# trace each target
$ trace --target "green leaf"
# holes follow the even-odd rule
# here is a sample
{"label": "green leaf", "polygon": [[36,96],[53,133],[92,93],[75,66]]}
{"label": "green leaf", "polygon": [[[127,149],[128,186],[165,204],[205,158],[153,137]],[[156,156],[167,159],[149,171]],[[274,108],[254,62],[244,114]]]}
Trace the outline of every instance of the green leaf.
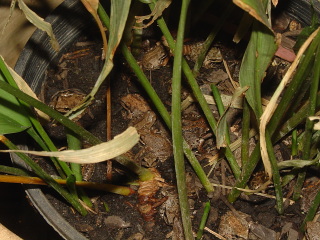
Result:
{"label": "green leaf", "polygon": [[231,101],[222,115],[219,120],[217,126],[216,134],[217,148],[220,149],[221,147],[225,147],[228,145],[227,138],[227,114],[229,109],[233,102],[239,98],[242,94],[248,90],[248,87],[246,86],[244,87],[240,87],[236,89],[232,97],[232,99]]}
{"label": "green leaf", "polygon": [[53,32],[52,27],[50,23],[46,22],[34,12],[25,4],[23,0],[18,0],[18,3],[20,8],[23,12],[28,20],[29,21],[35,26],[41,30],[46,32],[50,38],[50,42],[53,49],[58,52],[60,48],[58,41],[57,41]]}
{"label": "green leaf", "polygon": [[233,0],[234,4],[241,8],[245,11],[247,12],[257,20],[263,24],[267,27],[272,31],[271,25],[266,14],[265,7],[265,5],[266,1],[256,0]]}
{"label": "green leaf", "polygon": [[28,126],[24,126],[20,124],[16,121],[9,117],[1,113],[0,114],[0,133],[1,135],[15,133],[23,131],[28,128]]}
{"label": "green leaf", "polygon": [[[31,123],[28,117],[28,114],[17,99],[17,98],[12,95],[1,89],[0,90],[0,113],[5,116],[9,117],[19,124],[19,125],[27,127],[31,127]],[[7,69],[2,57],[0,57],[0,81],[7,82],[15,84],[14,80],[10,81],[9,77],[13,78],[12,77]]]}
{"label": "green leaf", "polygon": [[246,98],[249,104],[255,113],[257,118],[261,117],[262,112],[261,97],[261,83],[265,75],[265,72],[272,59],[277,48],[277,46],[274,35],[269,29],[259,22],[255,21],[253,25],[253,28],[250,40],[245,53],[241,64],[239,80],[240,80],[240,86],[250,86],[246,94]]}

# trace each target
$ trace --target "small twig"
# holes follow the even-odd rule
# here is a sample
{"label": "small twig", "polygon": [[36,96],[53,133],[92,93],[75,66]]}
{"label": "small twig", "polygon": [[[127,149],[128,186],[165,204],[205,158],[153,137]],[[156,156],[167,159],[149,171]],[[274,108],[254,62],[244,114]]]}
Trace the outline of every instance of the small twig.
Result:
{"label": "small twig", "polygon": [[[111,192],[117,194],[126,196],[134,193],[134,190],[128,187],[102,183],[90,182],[80,181],[76,181],[75,184],[76,186],[93,189],[103,191]],[[36,177],[21,176],[1,175],[0,176],[0,182],[13,183],[29,184],[44,185],[49,185],[45,181],[40,178]],[[59,184],[66,185],[67,181],[63,179],[54,179],[55,182]]]}
{"label": "small twig", "polygon": [[[107,141],[111,140],[112,138],[111,121],[112,123],[111,114],[111,93],[110,78],[108,82],[107,80],[106,100],[106,135]],[[106,177],[109,182],[112,178],[112,161],[108,161],[107,164]]]}
{"label": "small twig", "polygon": [[227,238],[225,238],[221,235],[213,231],[207,227],[206,227],[203,229],[207,231],[216,237],[222,240],[227,240]]}
{"label": "small twig", "polygon": [[[252,194],[264,197],[272,199],[276,199],[276,197],[272,195],[262,193],[254,192],[256,190],[252,190],[240,188],[229,186],[218,184],[216,184],[212,183],[213,186],[218,187],[229,189],[231,190],[232,189],[236,189],[243,192],[247,192]],[[289,201],[289,204],[292,205],[296,202],[295,201],[285,198],[283,198],[283,202],[288,201]]]}
{"label": "small twig", "polygon": [[235,89],[240,86],[239,85],[236,81],[234,81],[232,76],[228,65],[226,61],[223,59],[223,64],[227,73],[228,77],[229,77],[230,81],[234,88]]}

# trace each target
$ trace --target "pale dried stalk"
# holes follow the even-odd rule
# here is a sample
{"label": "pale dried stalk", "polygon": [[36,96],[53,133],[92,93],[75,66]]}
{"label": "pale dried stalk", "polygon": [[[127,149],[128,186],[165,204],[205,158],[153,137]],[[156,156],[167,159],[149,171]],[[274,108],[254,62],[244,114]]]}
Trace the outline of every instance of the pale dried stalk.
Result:
{"label": "pale dried stalk", "polygon": [[308,47],[319,31],[319,27],[317,30],[312,33],[299,50],[295,59],[291,65],[280,83],[263,113],[261,117],[260,126],[259,125],[260,143],[261,155],[265,170],[270,180],[272,176],[272,171],[267,150],[266,141],[265,137],[266,129],[267,124],[271,118],[276,108],[276,104],[280,96],[280,95],[291,78],[300,61],[302,56]]}

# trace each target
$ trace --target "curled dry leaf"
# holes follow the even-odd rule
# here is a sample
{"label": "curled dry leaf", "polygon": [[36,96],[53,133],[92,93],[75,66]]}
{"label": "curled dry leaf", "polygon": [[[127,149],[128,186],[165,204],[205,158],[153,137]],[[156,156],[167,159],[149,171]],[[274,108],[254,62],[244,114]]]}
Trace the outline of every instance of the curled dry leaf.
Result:
{"label": "curled dry leaf", "polygon": [[152,24],[157,18],[161,16],[164,10],[170,5],[172,0],[160,0],[158,1],[157,1],[155,6],[153,10],[149,15],[143,16],[136,16],[136,21],[137,23],[141,23],[145,20],[152,18],[149,23],[148,23],[144,25],[143,24],[140,26],[134,26],[135,29],[141,29],[146,28]]}
{"label": "curled dry leaf", "polygon": [[107,226],[113,228],[118,228],[116,229],[122,228],[126,228],[131,227],[131,224],[129,222],[125,222],[121,217],[117,216],[109,216],[107,217],[106,217],[104,221]]}
{"label": "curled dry leaf", "polygon": [[50,23],[44,21],[44,19],[40,17],[34,12],[25,4],[23,0],[18,0],[19,7],[23,12],[28,20],[29,21],[39,29],[46,32],[50,38],[50,42],[52,47],[55,51],[59,51],[60,47],[58,42],[53,32],[52,27]]}
{"label": "curled dry leaf", "polygon": [[5,31],[7,26],[8,26],[9,23],[13,14],[14,8],[15,10],[16,0],[12,0],[10,5],[10,9],[9,16],[8,16],[6,21],[1,31],[0,37],[3,37]]}
{"label": "curled dry leaf", "polygon": [[159,199],[156,198],[156,194],[160,188],[161,187],[165,185],[164,179],[163,179],[158,171],[154,168],[149,168],[150,172],[151,170],[155,177],[151,179],[146,181],[141,181],[140,184],[138,191],[138,209],[144,220],[148,222],[147,226],[151,229],[151,228],[155,223],[155,215],[157,212],[156,207],[157,207],[167,200],[167,198]]}
{"label": "curled dry leaf", "polygon": [[272,0],[273,5],[276,7],[278,3],[278,0]]}
{"label": "curled dry leaf", "polygon": [[103,42],[103,57],[107,56],[106,55],[107,47],[107,41],[104,27],[98,15],[97,11],[99,4],[99,0],[81,0],[81,1],[87,10],[94,18],[99,28]]}
{"label": "curled dry leaf", "polygon": [[320,130],[320,117],[318,116],[313,116],[309,117],[310,122],[311,121],[314,121],[315,122],[314,125],[314,130]]}
{"label": "curled dry leaf", "polygon": [[263,5],[262,1],[248,0],[233,0],[233,3],[247,12],[256,19],[266,26],[272,31],[271,25],[265,12],[265,8]]}
{"label": "curled dry leaf", "polygon": [[19,152],[31,154],[41,156],[56,157],[62,161],[76,163],[84,164],[89,163],[95,163],[105,161],[111,159],[120,155],[126,152],[132,148],[139,140],[139,135],[134,127],[129,127],[126,131],[114,137],[114,139],[110,141],[102,143],[86,149],[76,150],[67,150],[59,152],[36,151],[18,150],[2,150],[2,152]]}
{"label": "curled dry leaf", "polygon": [[316,31],[314,31],[301,47],[298,53],[296,58],[289,68],[276,90],[269,102],[265,110],[262,115],[259,128],[260,134],[260,144],[262,160],[266,171],[270,179],[272,177],[272,173],[271,166],[269,158],[267,151],[266,136],[265,138],[267,124],[271,118],[277,106],[277,102],[282,92],[289,81],[294,72],[298,65],[303,55],[307,48],[318,33],[320,29],[319,27]]}

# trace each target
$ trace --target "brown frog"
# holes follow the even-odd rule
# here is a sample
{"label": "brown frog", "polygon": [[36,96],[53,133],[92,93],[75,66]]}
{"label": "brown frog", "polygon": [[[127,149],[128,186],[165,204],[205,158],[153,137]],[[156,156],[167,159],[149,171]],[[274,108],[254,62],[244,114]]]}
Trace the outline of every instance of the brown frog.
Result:
{"label": "brown frog", "polygon": [[182,121],[183,129],[183,135],[185,139],[191,148],[191,149],[195,149],[200,150],[199,148],[201,145],[202,141],[204,141],[203,137],[207,134],[209,130],[208,125],[203,117],[199,116],[194,116],[191,114],[187,115],[187,113]]}
{"label": "brown frog", "polygon": [[78,89],[67,89],[65,90],[59,91],[52,96],[50,101],[49,106],[62,113],[66,113],[76,106],[86,97],[85,93]]}
{"label": "brown frog", "polygon": [[[163,43],[157,41],[156,45],[144,54],[140,63],[144,69],[149,70],[153,70],[158,69],[163,66],[166,66],[169,60],[171,54],[168,54],[169,51],[167,51],[168,45],[166,41],[163,41]],[[195,42],[197,43],[187,44],[183,46],[183,55],[189,60],[194,62],[198,60],[197,59],[203,46],[203,42]],[[209,50],[205,58],[203,63],[203,67],[207,68],[212,68],[212,63],[222,62],[223,58],[220,49],[216,47],[209,48]]]}
{"label": "brown frog", "polygon": [[163,66],[166,66],[169,60],[169,55],[163,45],[159,42],[157,42],[156,45],[144,54],[140,63],[144,69],[149,70],[153,70],[158,69]]}
{"label": "brown frog", "polygon": [[156,121],[156,117],[155,113],[151,110],[147,103],[140,95],[136,94],[129,94],[121,98],[122,106],[128,111],[125,115],[126,118],[130,119],[130,125],[135,127],[140,135],[142,142],[142,148],[136,157],[144,160],[144,165],[148,167],[154,167],[159,159],[162,162],[168,159],[172,154],[172,146],[168,138],[169,137],[164,127],[160,127],[160,129],[156,129],[154,125]]}
{"label": "brown frog", "polygon": [[[86,97],[85,93],[78,89],[65,89],[67,90],[62,90],[57,92],[52,96],[50,101],[49,106],[61,113],[64,114],[68,112],[82,102],[82,100]],[[82,165],[82,172],[83,180],[86,181],[90,180],[93,174],[95,169],[95,165],[93,164],[86,164]],[[74,120],[77,121],[85,114],[87,113],[86,109],[85,111],[75,118]]]}
{"label": "brown frog", "polygon": [[[197,43],[188,44],[184,45],[183,53],[185,57],[189,60],[194,62],[197,61],[199,55],[202,49],[204,43],[202,42],[195,42]],[[216,47],[211,47],[213,48],[210,48],[203,62],[203,67],[208,69],[211,68],[212,68],[212,64],[215,63],[222,62],[223,60],[223,58],[220,49]]]}

